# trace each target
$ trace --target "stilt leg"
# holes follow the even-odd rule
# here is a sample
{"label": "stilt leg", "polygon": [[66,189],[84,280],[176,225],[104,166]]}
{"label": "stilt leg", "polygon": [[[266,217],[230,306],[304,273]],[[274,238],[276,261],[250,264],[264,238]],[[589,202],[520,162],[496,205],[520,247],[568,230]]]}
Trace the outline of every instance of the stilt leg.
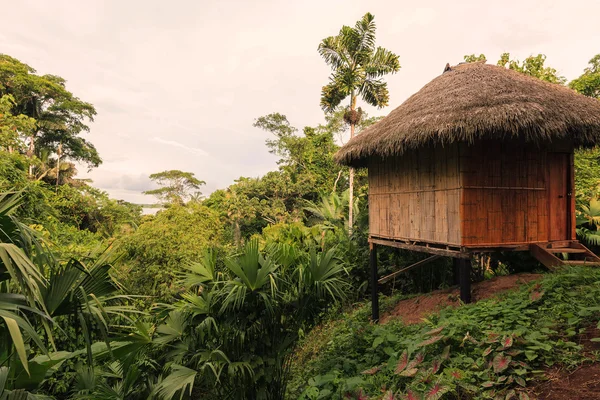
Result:
{"label": "stilt leg", "polygon": [[459,267],[460,294],[461,300],[465,303],[471,303],[471,259],[457,259]]}
{"label": "stilt leg", "polygon": [[370,243],[370,258],[371,280],[371,289],[372,311],[372,319],[374,323],[379,323],[379,313],[378,290],[378,285],[377,262],[377,251],[376,244]]}

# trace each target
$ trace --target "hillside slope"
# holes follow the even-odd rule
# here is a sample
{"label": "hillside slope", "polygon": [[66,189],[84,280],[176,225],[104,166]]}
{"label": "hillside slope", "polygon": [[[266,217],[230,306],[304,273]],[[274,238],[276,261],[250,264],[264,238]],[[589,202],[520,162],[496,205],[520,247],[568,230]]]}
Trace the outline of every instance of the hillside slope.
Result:
{"label": "hillside slope", "polygon": [[[520,289],[469,305],[445,308],[425,318],[419,323],[406,325],[400,318],[392,318],[386,324],[376,325],[369,323],[370,303],[365,303],[313,330],[300,345],[291,366],[292,379],[288,388],[288,398],[313,399],[484,399],[488,398],[515,399],[539,398],[548,399],[562,399],[561,385],[570,379],[578,383],[579,376],[569,374],[578,368],[593,368],[580,374],[588,379],[578,398],[600,399],[594,377],[600,360],[597,346],[600,334],[596,328],[600,315],[600,269],[578,267],[543,276],[537,281],[523,284]],[[387,299],[382,302],[389,312],[399,304],[397,300]],[[424,295],[410,300],[414,303],[432,296]]]}

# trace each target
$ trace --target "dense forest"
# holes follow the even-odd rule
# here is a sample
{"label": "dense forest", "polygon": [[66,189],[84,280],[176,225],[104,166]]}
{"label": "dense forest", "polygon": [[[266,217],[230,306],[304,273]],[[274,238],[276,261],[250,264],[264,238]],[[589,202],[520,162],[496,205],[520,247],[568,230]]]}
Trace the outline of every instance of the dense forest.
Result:
{"label": "dense forest", "polygon": [[[394,398],[394,393],[380,390],[382,381],[362,389],[362,379],[325,378],[334,364],[354,361],[337,359],[361,346],[345,325],[326,340],[339,340],[327,358],[304,368],[300,356],[309,331],[365,301],[368,285],[368,215],[366,171],[341,167],[333,161],[343,132],[356,135],[380,118],[369,116],[359,105],[388,106],[391,97],[385,79],[389,74],[402,73],[398,55],[376,45],[374,16],[367,14],[354,25],[314,45],[332,73],[314,100],[325,110],[322,125],[293,127],[284,113],[276,112],[248,121],[248,129],[262,129],[272,134],[265,146],[278,157],[278,168],[260,177],[241,177],[228,187],[203,195],[204,176],[180,170],[157,171],[150,176],[159,188],[145,192],[162,206],[155,215],[142,215],[142,206],[115,199],[77,175],[76,167],[98,168],[102,156],[84,136],[93,126],[95,107],[69,91],[66,80],[57,75],[41,75],[24,62],[0,53],[0,389],[0,399],[205,399],[360,398]],[[591,246],[600,246],[600,192],[600,151],[593,149],[576,152],[578,236]],[[578,78],[568,81],[546,63],[542,53],[519,61],[503,53],[496,64],[560,85],[566,85],[584,95],[600,99],[600,54],[593,57]],[[453,271],[448,261],[440,260],[406,274],[395,283],[394,292],[403,296],[453,285]],[[370,353],[354,357],[384,357],[383,343],[435,340],[437,334],[420,328],[395,327],[394,335],[369,324],[365,336]],[[422,258],[421,254],[385,249],[378,254],[381,275]],[[527,260],[506,258],[493,273],[504,274],[540,268]],[[389,380],[387,387],[398,392],[424,389],[406,376]],[[439,316],[446,329],[476,329],[458,324],[455,314]],[[530,379],[528,368],[505,383],[507,390]],[[598,280],[598,276],[588,272],[569,278],[575,282]],[[476,397],[480,378],[459,389]],[[368,320],[365,311],[346,319],[347,325]],[[464,62],[481,62],[485,55],[465,55]],[[449,377],[437,398],[452,392]],[[596,304],[588,298],[580,303],[591,310]],[[529,313],[532,324],[542,324]],[[560,284],[551,278],[546,286]]]}

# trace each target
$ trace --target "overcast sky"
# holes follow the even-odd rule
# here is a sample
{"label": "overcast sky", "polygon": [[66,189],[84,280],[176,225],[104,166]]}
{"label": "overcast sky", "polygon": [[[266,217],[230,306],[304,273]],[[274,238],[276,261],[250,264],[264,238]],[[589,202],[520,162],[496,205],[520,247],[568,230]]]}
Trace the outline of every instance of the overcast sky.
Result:
{"label": "overcast sky", "polygon": [[339,1],[321,0],[279,1],[243,0],[99,1],[51,1],[1,0],[0,52],[16,57],[41,72],[65,77],[68,89],[97,108],[98,115],[86,137],[96,145],[105,163],[86,175],[113,196],[135,202],[153,202],[139,193],[151,187],[148,174],[168,169],[191,171],[207,182],[205,193],[227,186],[240,176],[256,177],[276,168],[275,158],[269,154],[264,144],[268,134],[252,127],[253,119],[272,112],[283,112],[298,128],[323,122],[323,114],[319,107],[320,89],[326,83],[330,71],[316,51],[321,38],[337,34],[342,25],[353,25],[365,12],[373,12],[378,29],[376,42],[400,55],[401,71],[387,78],[391,95],[390,108],[368,111],[373,115],[385,115],[441,72],[447,62],[458,64],[466,53],[485,53],[493,63],[503,51],[519,59],[538,53],[547,54],[547,63],[569,79],[579,76],[593,55],[600,53],[599,0],[505,0],[500,2],[449,0]]}

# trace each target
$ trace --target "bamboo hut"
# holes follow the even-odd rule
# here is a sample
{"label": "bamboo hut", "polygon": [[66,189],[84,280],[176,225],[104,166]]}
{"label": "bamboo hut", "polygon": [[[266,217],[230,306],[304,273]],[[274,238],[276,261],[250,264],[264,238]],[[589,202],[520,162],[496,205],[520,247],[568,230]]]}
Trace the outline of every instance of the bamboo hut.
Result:
{"label": "bamboo hut", "polygon": [[574,148],[595,146],[600,140],[600,101],[583,96],[562,85],[548,83],[515,71],[482,63],[467,63],[449,68],[380,121],[349,141],[336,155],[336,160],[343,165],[369,169],[369,234],[373,288],[373,319],[378,319],[377,298],[376,245],[391,246],[433,254],[430,259],[441,256],[454,257],[460,267],[461,296],[467,303],[470,299],[470,259],[473,253],[503,250],[527,250],[549,268],[564,263],[561,254],[569,253],[569,264],[598,263],[600,259],[575,240]]}

